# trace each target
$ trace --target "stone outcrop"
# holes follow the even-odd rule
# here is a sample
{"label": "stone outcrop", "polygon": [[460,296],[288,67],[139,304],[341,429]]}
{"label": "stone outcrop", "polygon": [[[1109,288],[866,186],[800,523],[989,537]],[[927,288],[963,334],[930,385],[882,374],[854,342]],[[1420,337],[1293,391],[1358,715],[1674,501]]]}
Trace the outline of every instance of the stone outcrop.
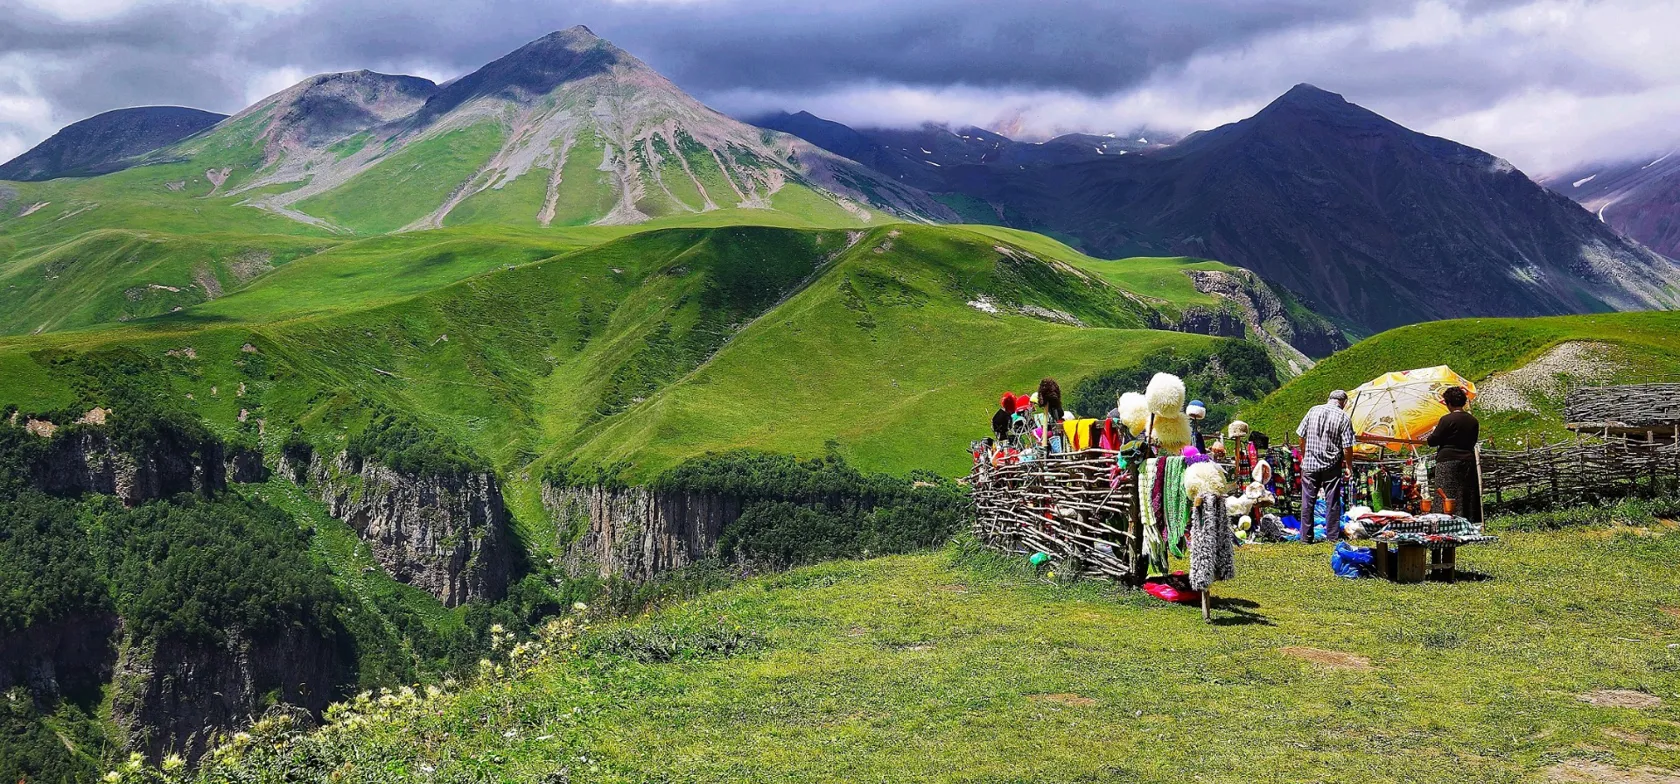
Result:
{"label": "stone outcrop", "polygon": [[33,483],[44,492],[63,495],[89,493],[113,494],[129,506],[184,492],[208,493],[224,488],[227,480],[226,448],[218,441],[189,442],[173,439],[162,439],[143,450],[132,453],[119,451],[106,434],[92,427],[79,427],[53,436],[45,454],[31,465]]}
{"label": "stone outcrop", "polygon": [[1312,357],[1323,357],[1347,346],[1347,340],[1335,326],[1319,317],[1299,317],[1291,313],[1282,298],[1254,273],[1247,271],[1192,270],[1187,272],[1197,290],[1222,299],[1235,309],[1224,311],[1242,323],[1253,336],[1295,367],[1297,373],[1313,366]]}
{"label": "stone outcrop", "polygon": [[720,495],[683,492],[659,492],[643,487],[561,486],[545,484],[541,492],[544,506],[557,523],[566,571],[575,577],[590,574],[642,583],[660,574],[692,563],[710,554],[724,528],[742,515],[741,499]]}
{"label": "stone outcrop", "polygon": [[171,752],[196,760],[220,734],[249,724],[273,703],[297,706],[318,717],[331,700],[341,697],[340,688],[350,677],[349,661],[335,637],[312,628],[288,627],[278,632],[254,638],[232,628],[221,641],[151,638],[125,645],[115,671],[111,718],[124,735],[124,745],[155,760]]}
{"label": "stone outcrop", "polygon": [[1174,331],[1230,338],[1243,338],[1247,332],[1244,320],[1232,309],[1227,307],[1211,308],[1200,306],[1192,306],[1186,309],[1171,326]]}
{"label": "stone outcrop", "polygon": [[113,642],[119,620],[113,613],[76,614],[31,626],[14,633],[0,634],[0,693],[21,685],[39,700],[49,701],[68,696],[81,696],[94,693],[110,678],[115,657]]}
{"label": "stone outcrop", "polygon": [[465,472],[438,476],[401,473],[371,460],[356,460],[343,453],[329,463],[318,454],[311,456],[306,467],[294,461],[300,456],[286,453],[281,460],[280,473],[308,486],[327,506],[330,515],[349,524],[370,547],[376,559],[393,578],[431,593],[449,608],[474,600],[497,600],[506,593],[512,557],[507,535],[507,515],[499,486],[493,474]]}

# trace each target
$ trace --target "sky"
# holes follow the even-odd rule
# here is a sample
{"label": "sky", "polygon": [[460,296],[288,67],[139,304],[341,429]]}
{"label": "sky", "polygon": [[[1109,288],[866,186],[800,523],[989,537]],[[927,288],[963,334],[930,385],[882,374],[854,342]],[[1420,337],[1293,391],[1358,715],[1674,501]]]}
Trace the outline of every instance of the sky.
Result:
{"label": "sky", "polygon": [[550,31],[582,23],[642,59],[709,105],[737,116],[801,109],[856,126],[979,125],[1032,139],[1072,131],[1107,133],[1145,127],[1181,133],[1242,119],[1300,81],[1313,83],[1413,128],[1485,149],[1540,177],[1588,161],[1635,159],[1680,147],[1680,3],[1673,0],[1146,0],[1006,2],[1002,0],[361,0],[0,0],[0,160],[7,160],[72,122],[107,110],[138,105],[184,105],[230,114],[311,74],[364,68],[444,80],[463,74]]}

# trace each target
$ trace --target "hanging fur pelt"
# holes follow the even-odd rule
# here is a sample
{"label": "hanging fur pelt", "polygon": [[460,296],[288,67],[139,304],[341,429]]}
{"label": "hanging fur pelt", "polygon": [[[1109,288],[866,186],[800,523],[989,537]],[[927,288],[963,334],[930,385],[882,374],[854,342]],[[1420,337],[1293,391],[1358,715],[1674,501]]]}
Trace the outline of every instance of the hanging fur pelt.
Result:
{"label": "hanging fur pelt", "polygon": [[1236,573],[1234,555],[1235,547],[1234,538],[1223,496],[1212,492],[1199,495],[1193,508],[1190,536],[1190,581],[1193,589],[1204,592],[1216,581],[1233,579]]}

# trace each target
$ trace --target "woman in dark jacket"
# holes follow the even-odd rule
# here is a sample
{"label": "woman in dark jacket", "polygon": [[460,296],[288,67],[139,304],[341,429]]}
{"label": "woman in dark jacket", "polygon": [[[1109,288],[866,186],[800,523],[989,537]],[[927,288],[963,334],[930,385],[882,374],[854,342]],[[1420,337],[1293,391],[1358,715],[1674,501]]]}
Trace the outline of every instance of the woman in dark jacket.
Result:
{"label": "woman in dark jacket", "polygon": [[1428,439],[1427,444],[1438,448],[1435,470],[1435,480],[1438,488],[1453,500],[1456,514],[1474,522],[1481,522],[1481,502],[1475,450],[1479,437],[1479,421],[1465,409],[1469,398],[1466,391],[1460,387],[1452,387],[1443,392],[1443,402],[1450,412],[1442,417]]}

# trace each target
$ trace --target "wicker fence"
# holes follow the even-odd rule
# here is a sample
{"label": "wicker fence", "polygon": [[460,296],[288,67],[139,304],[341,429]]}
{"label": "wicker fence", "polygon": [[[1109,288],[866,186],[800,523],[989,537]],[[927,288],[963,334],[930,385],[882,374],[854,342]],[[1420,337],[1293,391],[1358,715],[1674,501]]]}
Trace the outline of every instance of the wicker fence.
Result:
{"label": "wicker fence", "polygon": [[1641,496],[1652,496],[1675,492],[1680,486],[1680,444],[1612,439],[1601,442],[1570,442],[1509,450],[1483,450],[1481,458],[1483,500],[1487,511],[1522,512]]}
{"label": "wicker fence", "polygon": [[1034,461],[997,467],[977,466],[970,477],[976,511],[973,529],[977,538],[998,551],[1024,555],[1043,552],[1054,558],[1060,567],[1083,575],[1134,583],[1141,577],[1141,535],[1136,482],[1131,473],[1116,475],[1116,454],[1093,449]]}
{"label": "wicker fence", "polygon": [[1651,428],[1657,436],[1675,428],[1675,422],[1680,422],[1680,383],[1651,383],[1605,387],[1586,387],[1573,390],[1566,398],[1565,417],[1567,422],[1584,424],[1615,425],[1632,428]]}

